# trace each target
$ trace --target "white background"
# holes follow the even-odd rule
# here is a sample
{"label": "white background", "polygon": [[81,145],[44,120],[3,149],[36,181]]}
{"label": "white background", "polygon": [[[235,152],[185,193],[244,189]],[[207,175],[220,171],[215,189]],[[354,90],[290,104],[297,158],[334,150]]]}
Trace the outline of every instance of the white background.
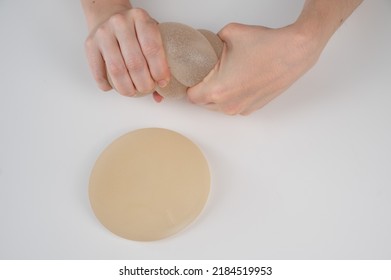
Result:
{"label": "white background", "polygon": [[[182,101],[170,101],[155,105],[151,98],[133,99],[99,91],[91,77],[85,58],[83,45],[87,30],[79,1],[44,0],[40,1],[21,1],[1,0],[0,8],[0,259],[278,259],[391,259],[391,147],[391,2],[387,0],[365,1],[337,32],[329,43],[316,66],[285,93],[263,109],[247,117],[231,117],[208,111]],[[170,238],[156,242],[140,243],[119,238],[101,226],[91,211],[87,195],[89,175],[96,158],[107,145],[122,134],[142,127],[160,127],[172,129],[190,138],[201,147],[209,161],[212,175],[212,190],[206,207],[199,219],[184,231]],[[278,27],[292,23],[300,12],[303,1],[250,1],[184,1],[174,0],[156,1],[138,0],[132,4],[145,8],[159,21],[177,21],[216,32],[227,23],[232,21]]]}

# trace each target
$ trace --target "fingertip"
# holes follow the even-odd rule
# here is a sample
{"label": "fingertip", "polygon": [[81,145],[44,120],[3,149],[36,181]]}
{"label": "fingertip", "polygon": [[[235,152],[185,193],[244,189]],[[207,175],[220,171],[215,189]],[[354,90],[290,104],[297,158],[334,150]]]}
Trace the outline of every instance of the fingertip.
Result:
{"label": "fingertip", "polygon": [[111,88],[99,88],[104,92],[108,92],[114,89],[110,87]]}
{"label": "fingertip", "polygon": [[110,86],[107,91],[114,90],[119,94],[126,97],[133,97],[137,95],[137,91],[133,88],[135,87],[125,87],[121,85],[120,87],[117,87],[113,85],[114,86]]}
{"label": "fingertip", "polygon": [[168,85],[169,81],[168,79],[162,79],[157,82],[157,83],[160,88],[164,88]]}
{"label": "fingertip", "polygon": [[103,81],[99,82],[98,86],[102,91],[106,92],[112,90],[113,88],[108,81]]}
{"label": "fingertip", "polygon": [[161,103],[163,101],[164,97],[157,92],[155,92],[157,91],[153,92],[153,98],[157,103]]}
{"label": "fingertip", "polygon": [[151,75],[156,82],[158,86],[162,88],[166,87],[169,83],[171,79],[171,74],[168,65],[167,61],[163,57],[158,63],[158,60],[152,61],[148,61],[148,65],[150,69]]}
{"label": "fingertip", "polygon": [[224,26],[218,33],[219,35],[223,35],[223,37],[226,33],[227,32],[231,32],[240,31],[243,24],[242,24],[235,22],[231,22]]}

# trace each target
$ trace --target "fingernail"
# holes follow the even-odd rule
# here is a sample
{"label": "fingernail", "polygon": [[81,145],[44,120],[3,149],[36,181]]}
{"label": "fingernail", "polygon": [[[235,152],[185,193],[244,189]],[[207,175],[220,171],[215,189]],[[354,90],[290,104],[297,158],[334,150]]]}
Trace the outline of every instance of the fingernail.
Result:
{"label": "fingernail", "polygon": [[168,81],[164,80],[160,80],[158,83],[159,87],[163,88],[167,86],[168,85]]}
{"label": "fingernail", "polygon": [[153,91],[153,97],[156,102],[159,103],[162,101],[164,97],[160,95],[160,94],[155,91],[154,93]]}

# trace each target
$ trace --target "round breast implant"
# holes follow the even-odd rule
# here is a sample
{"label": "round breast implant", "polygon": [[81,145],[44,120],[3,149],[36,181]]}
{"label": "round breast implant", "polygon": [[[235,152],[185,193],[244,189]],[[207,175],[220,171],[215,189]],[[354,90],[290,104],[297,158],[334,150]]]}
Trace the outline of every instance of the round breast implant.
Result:
{"label": "round breast implant", "polygon": [[[211,31],[205,30],[197,30],[189,26],[180,23],[166,22],[158,25],[162,38],[163,44],[171,73],[171,78],[169,83],[164,89],[157,86],[154,90],[164,97],[171,98],[180,98],[186,95],[187,88],[194,86],[203,80],[216,64],[221,54],[223,47],[223,43],[219,37]],[[138,93],[134,96],[142,96],[147,95],[142,93]],[[111,83],[110,77],[108,77],[109,82]]]}
{"label": "round breast implant", "polygon": [[180,134],[170,130],[157,128],[146,128],[133,131],[117,139],[104,150],[94,165],[90,178],[89,189],[89,197],[93,211],[100,222],[109,230],[117,235],[130,240],[143,241],[152,241],[168,237],[184,229],[199,215],[206,203],[210,188],[210,176],[208,164],[200,149],[190,140]]}

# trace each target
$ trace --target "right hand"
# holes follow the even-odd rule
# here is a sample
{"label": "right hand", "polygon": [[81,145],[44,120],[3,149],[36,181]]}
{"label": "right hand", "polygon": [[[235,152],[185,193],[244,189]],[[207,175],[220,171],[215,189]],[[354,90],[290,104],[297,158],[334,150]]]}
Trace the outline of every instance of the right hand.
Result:
{"label": "right hand", "polygon": [[[169,82],[170,76],[170,72],[157,22],[145,11],[141,9],[127,9],[114,14],[93,28],[85,43],[88,61],[94,78],[101,90],[108,91],[113,87],[121,94],[127,96],[132,96],[138,93],[148,93],[152,92],[156,85],[163,87]],[[111,85],[108,79],[110,75]]]}

